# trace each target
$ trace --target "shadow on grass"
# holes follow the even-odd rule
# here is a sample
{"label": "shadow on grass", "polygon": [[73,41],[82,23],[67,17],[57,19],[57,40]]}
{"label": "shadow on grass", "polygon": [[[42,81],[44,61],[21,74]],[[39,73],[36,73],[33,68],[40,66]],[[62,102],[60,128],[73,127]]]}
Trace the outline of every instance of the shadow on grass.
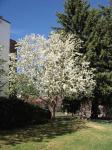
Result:
{"label": "shadow on grass", "polygon": [[112,124],[112,120],[108,120],[100,119],[93,119],[92,122],[95,122],[103,124]]}
{"label": "shadow on grass", "polygon": [[36,125],[22,129],[7,131],[2,131],[0,134],[0,144],[1,148],[3,144],[6,145],[11,145],[13,146],[17,144],[22,144],[20,143],[26,142],[26,143],[30,141],[31,142],[36,142],[49,141],[47,140],[57,137],[55,136],[63,135],[74,132],[83,128],[87,128],[84,121],[83,121],[68,117],[59,117],[55,119],[57,120],[53,120],[46,124],[40,125]]}

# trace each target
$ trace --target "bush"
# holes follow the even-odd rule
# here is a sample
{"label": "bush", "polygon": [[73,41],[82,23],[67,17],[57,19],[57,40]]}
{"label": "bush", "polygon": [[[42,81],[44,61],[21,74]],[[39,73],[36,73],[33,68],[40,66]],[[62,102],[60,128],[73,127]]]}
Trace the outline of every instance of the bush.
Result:
{"label": "bush", "polygon": [[5,129],[13,128],[18,127],[24,126],[32,124],[39,124],[45,122],[51,118],[51,115],[49,111],[41,108],[38,106],[31,104],[20,99],[15,98],[11,99],[11,98],[9,99],[1,97],[0,100],[0,128]]}
{"label": "bush", "polygon": [[107,118],[110,119],[112,119],[112,105],[109,109],[108,107],[107,116]]}

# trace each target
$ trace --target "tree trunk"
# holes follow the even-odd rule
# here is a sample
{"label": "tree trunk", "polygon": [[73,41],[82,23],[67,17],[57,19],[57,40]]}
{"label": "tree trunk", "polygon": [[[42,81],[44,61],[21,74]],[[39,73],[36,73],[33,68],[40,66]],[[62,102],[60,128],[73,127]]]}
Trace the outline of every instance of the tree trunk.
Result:
{"label": "tree trunk", "polygon": [[52,119],[55,119],[55,107],[54,105],[53,110]]}
{"label": "tree trunk", "polygon": [[91,109],[92,105],[91,101],[85,101],[81,103],[80,112],[80,118],[83,119],[89,119],[91,116]]}
{"label": "tree trunk", "polygon": [[47,101],[45,100],[46,99],[40,98],[47,103],[48,108],[51,113],[51,119],[55,119],[55,115],[56,109],[58,98],[57,96],[56,96],[52,98],[52,101]]}
{"label": "tree trunk", "polygon": [[73,118],[74,114],[72,111],[72,116]]}
{"label": "tree trunk", "polygon": [[55,119],[55,115],[56,107],[55,105],[49,105],[49,110],[51,113],[51,119]]}
{"label": "tree trunk", "polygon": [[100,100],[96,99],[98,100],[93,100],[92,103],[92,111],[91,118],[93,119],[97,119],[98,117],[99,112],[98,105],[98,101]]}
{"label": "tree trunk", "polygon": [[55,119],[55,114],[57,106],[60,104],[60,100],[62,102],[61,97],[59,100],[59,97],[58,96],[54,96],[52,99],[52,101],[50,101],[48,105],[49,109],[49,110],[51,113],[51,118],[54,119]]}

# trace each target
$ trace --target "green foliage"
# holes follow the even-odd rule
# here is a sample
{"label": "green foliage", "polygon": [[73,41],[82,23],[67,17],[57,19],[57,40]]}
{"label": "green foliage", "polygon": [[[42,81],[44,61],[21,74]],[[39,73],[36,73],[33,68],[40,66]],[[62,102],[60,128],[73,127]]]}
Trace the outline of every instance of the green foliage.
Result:
{"label": "green foliage", "polygon": [[96,76],[97,84],[97,88],[95,92],[95,94],[104,100],[107,100],[108,96],[112,94],[112,37],[111,39],[112,35],[112,10],[109,8],[102,7],[100,13],[99,11],[100,17],[96,24],[95,28],[91,37],[91,41],[89,41],[89,42],[93,48],[92,48],[88,46],[87,49],[88,53],[90,49],[93,50],[96,57],[94,58],[90,56],[89,58],[91,61],[93,66],[97,69]]}
{"label": "green foliage", "polygon": [[75,99],[70,99],[70,97],[65,97],[62,103],[62,111],[64,112],[68,111],[66,112],[69,113],[75,114],[77,110],[78,111],[80,108],[81,103],[79,102],[82,102],[78,100],[80,99],[77,99],[73,100]]}
{"label": "green foliage", "polygon": [[28,99],[26,100],[37,98],[38,94],[38,91],[32,81],[30,81],[28,77],[26,75],[17,73],[16,71],[13,71],[9,74],[12,74],[8,77],[10,77],[9,84],[10,82],[9,86],[10,86],[9,90],[9,94],[11,97],[15,96],[19,96],[23,98],[24,99]]}
{"label": "green foliage", "polygon": [[67,0],[69,1],[65,1],[64,9],[64,13],[57,13],[58,19],[58,24],[59,22],[62,26],[62,30],[63,29],[65,30],[63,31],[75,33],[82,39],[81,37],[83,36],[84,27],[86,26],[86,21],[88,16],[88,12],[89,4],[88,6],[87,2],[79,0],[73,1],[75,0]]}
{"label": "green foliage", "polygon": [[83,41],[81,51],[91,63],[92,67],[96,68],[96,73],[95,77],[97,82],[97,85],[94,93],[95,99],[102,99],[102,103],[104,101],[108,102],[112,100],[111,96],[112,94],[112,7],[110,6],[105,7],[101,6],[99,9],[92,8],[88,5],[87,1],[79,0],[67,0],[65,3],[64,9],[64,13],[57,13],[58,21],[61,25],[61,29],[65,31],[65,32],[69,32],[76,33],[80,38]]}
{"label": "green foliage", "polygon": [[24,98],[32,98],[30,99],[35,98],[37,98],[38,94],[39,94],[38,91],[32,81],[29,81],[28,77],[26,75],[22,74],[17,74],[16,90],[17,94],[19,94]]}
{"label": "green foliage", "polygon": [[38,124],[44,122],[46,122],[49,118],[50,120],[50,116],[51,116],[49,111],[41,108],[36,105],[34,105],[30,103],[24,101],[20,99],[15,98],[11,98],[7,99],[7,98],[0,97],[0,128],[3,129],[7,129],[14,128],[18,127],[27,126],[31,124]]}
{"label": "green foliage", "polygon": [[[4,64],[5,62],[3,58],[2,60],[2,55],[0,55],[0,92],[3,91],[3,88],[5,84],[3,81],[3,76],[5,73],[4,68]],[[2,52],[3,48],[4,47],[0,46],[0,54]]]}
{"label": "green foliage", "polygon": [[111,106],[108,110],[107,114],[110,118],[110,115],[112,119],[112,108]]}

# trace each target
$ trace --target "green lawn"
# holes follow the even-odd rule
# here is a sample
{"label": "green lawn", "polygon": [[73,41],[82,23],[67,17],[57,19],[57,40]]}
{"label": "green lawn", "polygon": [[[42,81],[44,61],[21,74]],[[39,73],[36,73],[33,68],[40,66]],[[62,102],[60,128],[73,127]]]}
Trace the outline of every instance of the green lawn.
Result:
{"label": "green lawn", "polygon": [[89,121],[82,121],[68,117],[60,117],[55,120],[57,121],[52,121],[46,124],[42,125],[37,125],[30,127],[22,129],[15,130],[9,131],[0,131],[0,150],[112,150],[112,122],[104,121],[95,122]]}

